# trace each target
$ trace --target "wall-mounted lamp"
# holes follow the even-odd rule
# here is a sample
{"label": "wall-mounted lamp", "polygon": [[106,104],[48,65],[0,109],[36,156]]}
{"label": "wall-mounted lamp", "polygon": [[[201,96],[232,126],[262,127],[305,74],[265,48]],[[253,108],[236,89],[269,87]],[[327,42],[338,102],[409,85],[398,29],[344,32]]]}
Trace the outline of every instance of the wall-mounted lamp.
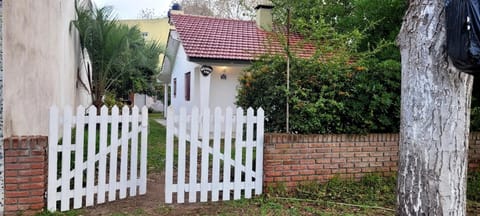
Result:
{"label": "wall-mounted lamp", "polygon": [[222,80],[226,80],[227,79],[226,70],[224,67],[223,72],[223,73],[220,77]]}

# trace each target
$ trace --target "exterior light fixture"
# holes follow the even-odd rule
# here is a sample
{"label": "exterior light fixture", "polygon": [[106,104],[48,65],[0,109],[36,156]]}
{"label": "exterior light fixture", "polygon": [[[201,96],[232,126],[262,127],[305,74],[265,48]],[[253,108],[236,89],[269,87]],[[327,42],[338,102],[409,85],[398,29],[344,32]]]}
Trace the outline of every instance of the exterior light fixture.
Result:
{"label": "exterior light fixture", "polygon": [[203,76],[207,76],[213,72],[213,68],[210,66],[206,65],[202,65],[200,69],[200,71]]}

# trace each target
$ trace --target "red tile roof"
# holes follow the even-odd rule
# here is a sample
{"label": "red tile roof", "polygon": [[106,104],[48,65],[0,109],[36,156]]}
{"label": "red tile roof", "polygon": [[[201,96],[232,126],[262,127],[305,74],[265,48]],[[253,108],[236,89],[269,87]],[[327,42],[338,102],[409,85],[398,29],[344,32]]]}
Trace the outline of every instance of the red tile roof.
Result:
{"label": "red tile roof", "polygon": [[[257,27],[255,21],[249,21],[225,19],[209,17],[198,16],[178,14],[172,14],[171,19],[179,35],[188,57],[193,58],[221,59],[232,60],[255,60],[260,54],[275,53],[280,53],[284,52],[280,42],[276,38],[274,33],[263,30]],[[298,35],[294,34],[290,36],[290,42],[293,52],[302,57],[308,57],[312,56],[315,50],[313,46],[309,44],[298,43],[302,38]]]}

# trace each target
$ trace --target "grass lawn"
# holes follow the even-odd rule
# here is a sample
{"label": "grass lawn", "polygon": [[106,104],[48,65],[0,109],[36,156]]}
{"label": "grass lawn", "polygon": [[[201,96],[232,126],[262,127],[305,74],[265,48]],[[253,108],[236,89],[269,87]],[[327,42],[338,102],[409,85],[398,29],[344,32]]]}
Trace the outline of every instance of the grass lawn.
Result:
{"label": "grass lawn", "polygon": [[[135,198],[110,203],[105,205],[107,213],[96,213],[96,209],[83,209],[70,211],[62,213],[54,213],[44,212],[37,215],[66,215],[70,216],[89,215],[107,215],[116,216],[139,215],[273,215],[309,215],[332,216],[343,215],[347,216],[360,215],[376,216],[381,215],[395,215],[395,206],[396,200],[395,191],[396,177],[381,177],[377,175],[368,175],[359,182],[335,178],[325,184],[318,184],[313,182],[304,184],[291,191],[287,191],[284,185],[280,184],[274,187],[267,188],[267,192],[261,196],[246,200],[185,204],[178,204],[168,205],[156,200],[151,204],[141,206],[142,201]],[[148,155],[148,166],[149,174],[159,175],[165,168],[165,151],[166,129],[153,119],[163,118],[161,114],[149,114]],[[469,200],[467,205],[468,215],[480,215],[480,203],[472,200],[480,200],[480,173],[474,173],[469,176],[468,188]],[[132,206],[127,210],[121,210],[117,207],[125,205]],[[147,193],[155,193],[155,191],[148,191]],[[156,184],[155,181],[148,184]]]}

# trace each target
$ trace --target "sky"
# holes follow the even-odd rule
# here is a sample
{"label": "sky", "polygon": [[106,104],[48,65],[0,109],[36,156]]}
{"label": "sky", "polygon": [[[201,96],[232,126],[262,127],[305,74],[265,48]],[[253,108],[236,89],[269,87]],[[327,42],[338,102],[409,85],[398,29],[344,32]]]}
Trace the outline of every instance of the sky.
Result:
{"label": "sky", "polygon": [[166,17],[169,8],[173,0],[92,0],[98,7],[102,7],[108,5],[113,6],[113,7],[117,13],[117,19],[135,19],[139,18],[138,16],[142,9],[154,9],[155,17]]}

